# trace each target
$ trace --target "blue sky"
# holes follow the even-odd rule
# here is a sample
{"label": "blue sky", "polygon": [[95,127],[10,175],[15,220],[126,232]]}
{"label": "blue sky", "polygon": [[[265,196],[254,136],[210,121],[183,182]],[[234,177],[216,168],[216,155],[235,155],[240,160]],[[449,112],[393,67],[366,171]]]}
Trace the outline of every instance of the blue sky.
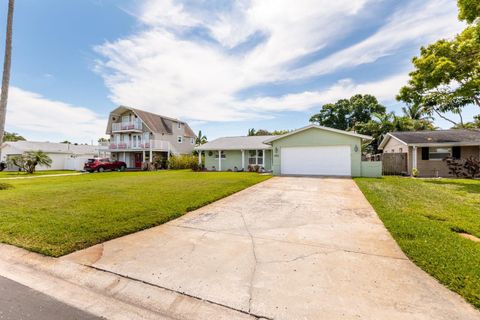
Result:
{"label": "blue sky", "polygon": [[[155,0],[24,0],[16,2],[11,90],[7,116],[7,130],[17,132],[32,140],[90,142],[103,135],[109,110],[120,104],[127,105],[188,121],[195,131],[201,129],[210,139],[225,135],[243,135],[248,128],[293,129],[306,125],[310,116],[324,104],[359,93],[375,94],[390,110],[400,113],[402,104],[395,101],[395,95],[408,79],[411,57],[418,53],[420,47],[440,38],[451,37],[464,27],[456,18],[457,12],[454,0],[358,0],[354,1],[300,0],[197,1]],[[468,120],[479,111],[472,107],[466,109],[464,117]],[[0,26],[4,27],[6,10],[1,10]],[[439,127],[449,127],[448,123],[437,121]]]}

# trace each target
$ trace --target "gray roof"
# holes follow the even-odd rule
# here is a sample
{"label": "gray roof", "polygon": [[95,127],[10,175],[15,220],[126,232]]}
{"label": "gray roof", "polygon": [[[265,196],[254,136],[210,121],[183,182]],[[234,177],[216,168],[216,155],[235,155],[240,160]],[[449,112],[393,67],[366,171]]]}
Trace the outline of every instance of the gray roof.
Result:
{"label": "gray roof", "polygon": [[448,130],[423,131],[409,132],[396,132],[388,133],[391,135],[407,144],[413,144],[458,143],[476,143],[480,144],[480,130],[452,129]]}
{"label": "gray roof", "polygon": [[238,136],[236,137],[225,137],[219,138],[195,148],[197,150],[251,150],[272,149],[271,145],[265,143],[263,142],[272,136]]}
{"label": "gray roof", "polygon": [[43,142],[27,141],[17,141],[15,142],[5,142],[2,146],[2,148],[8,145],[16,149],[21,152],[36,151],[42,151],[48,153],[59,153],[70,154],[87,155],[91,155],[95,154],[100,147],[91,145],[77,145],[62,143]]}

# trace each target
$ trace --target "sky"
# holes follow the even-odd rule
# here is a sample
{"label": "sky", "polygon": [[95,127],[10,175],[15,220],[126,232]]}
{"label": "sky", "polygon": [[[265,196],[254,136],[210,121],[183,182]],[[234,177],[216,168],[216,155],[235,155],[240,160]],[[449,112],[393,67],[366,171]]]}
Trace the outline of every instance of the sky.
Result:
{"label": "sky", "polygon": [[[402,104],[394,99],[398,91],[408,80],[408,74],[412,69],[411,58],[419,53],[420,47],[442,38],[451,38],[465,27],[457,18],[456,0],[251,0],[41,0],[16,1],[14,24],[13,54],[6,131],[19,133],[30,140],[39,141],[91,143],[104,136],[109,112],[119,105],[126,105],[187,121],[195,131],[201,130],[210,140],[222,136],[245,135],[250,128],[273,130],[294,129],[307,125],[310,117],[326,103],[331,103],[358,93],[375,95],[389,110],[401,114]],[[6,20],[6,1],[2,1],[5,10],[0,10],[0,49],[3,54],[4,31]],[[465,110],[464,117],[467,121],[480,112],[473,106]],[[435,125],[447,129],[450,124],[439,119]]]}

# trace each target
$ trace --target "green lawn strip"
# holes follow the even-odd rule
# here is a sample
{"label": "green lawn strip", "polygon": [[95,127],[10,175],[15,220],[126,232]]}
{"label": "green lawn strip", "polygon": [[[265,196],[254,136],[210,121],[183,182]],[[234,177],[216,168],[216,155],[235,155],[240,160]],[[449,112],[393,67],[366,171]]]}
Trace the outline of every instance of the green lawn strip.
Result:
{"label": "green lawn strip", "polygon": [[452,230],[466,232],[480,238],[480,181],[471,180],[437,179],[418,179],[394,177],[385,177],[380,179],[366,178],[357,178],[355,181],[374,208],[392,235],[405,253],[411,260],[446,286],[461,295],[476,307],[480,309],[480,244],[461,237]]}
{"label": "green lawn strip", "polygon": [[75,173],[79,171],[67,170],[43,170],[41,171],[36,171],[36,172],[32,174],[28,174],[24,172],[14,171],[1,171],[0,174],[0,178],[22,177],[35,176],[43,175],[62,174],[66,174]]}
{"label": "green lawn strip", "polygon": [[266,180],[271,177],[248,173],[200,173],[183,171],[143,172],[116,172],[87,174],[78,176],[53,177],[38,179],[8,180],[13,188],[0,191],[0,241],[51,256],[60,256],[111,239],[161,224],[180,216],[185,213],[232,194],[259,182]]}

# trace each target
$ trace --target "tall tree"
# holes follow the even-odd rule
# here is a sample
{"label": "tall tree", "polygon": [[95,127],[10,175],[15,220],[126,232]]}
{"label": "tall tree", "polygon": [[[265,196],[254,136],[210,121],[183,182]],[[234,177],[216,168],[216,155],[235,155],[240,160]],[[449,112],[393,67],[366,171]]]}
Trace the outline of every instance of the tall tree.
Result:
{"label": "tall tree", "polygon": [[375,97],[367,94],[365,95],[357,94],[348,99],[343,99],[339,100],[333,104],[327,104],[323,105],[319,113],[315,114],[310,118],[310,122],[316,123],[323,126],[344,130],[354,130],[357,124],[366,123],[371,120],[373,114],[384,114],[386,110],[385,106],[381,105]]}
{"label": "tall tree", "polygon": [[252,129],[248,129],[248,134],[246,135],[251,136],[255,136],[256,134],[256,132],[254,128],[250,128]]}
{"label": "tall tree", "polygon": [[8,95],[10,75],[11,64],[12,48],[12,37],[14,5],[14,0],[9,0],[8,4],[7,25],[5,51],[3,71],[2,83],[0,99],[0,141],[3,141],[5,126],[6,114]]}

